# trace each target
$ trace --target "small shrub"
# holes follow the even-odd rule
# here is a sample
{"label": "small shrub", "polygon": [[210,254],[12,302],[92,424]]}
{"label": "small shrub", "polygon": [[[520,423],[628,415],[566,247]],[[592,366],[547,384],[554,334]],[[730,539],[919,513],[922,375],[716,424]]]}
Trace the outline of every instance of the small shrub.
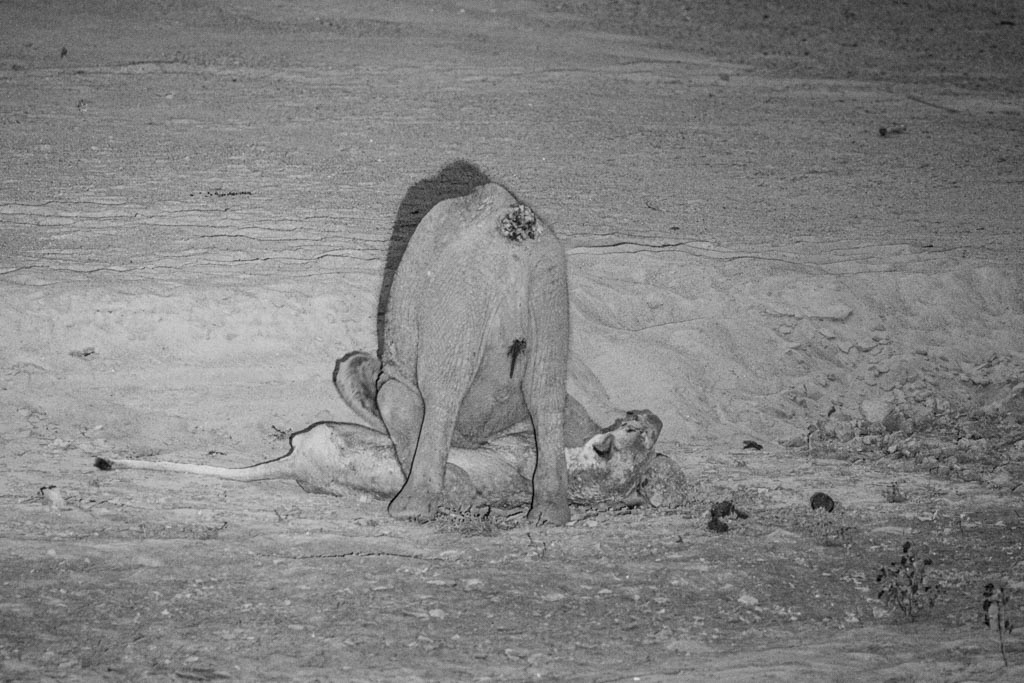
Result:
{"label": "small shrub", "polygon": [[493,509],[488,506],[469,506],[458,508],[442,506],[438,510],[434,523],[437,529],[444,532],[457,534],[465,536],[493,536],[500,532],[514,528],[516,524],[507,516],[503,516],[500,511]]}
{"label": "small shrub", "polygon": [[883,495],[886,502],[893,503],[901,503],[905,502],[909,499],[904,492],[900,489],[899,483],[894,481],[884,489]]}
{"label": "small shrub", "polygon": [[1007,586],[1002,584],[998,585],[989,582],[983,592],[983,599],[982,607],[985,615],[984,620],[985,625],[998,631],[1000,650],[1004,664],[1008,668],[1008,660],[1005,647],[1005,638],[1013,631],[1013,624],[1009,616],[1009,607],[1012,596],[1012,590]]}
{"label": "small shrub", "polygon": [[928,581],[927,570],[932,564],[931,558],[919,556],[915,553],[912,542],[908,541],[903,545],[901,558],[880,569],[876,581],[882,585],[877,597],[883,601],[890,610],[898,608],[909,621],[915,620],[922,610],[933,608],[940,586]]}

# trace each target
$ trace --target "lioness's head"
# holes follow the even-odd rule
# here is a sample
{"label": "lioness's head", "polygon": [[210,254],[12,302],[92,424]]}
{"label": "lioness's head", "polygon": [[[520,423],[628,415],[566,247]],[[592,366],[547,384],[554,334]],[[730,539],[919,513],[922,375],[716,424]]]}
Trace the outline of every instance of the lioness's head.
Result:
{"label": "lioness's head", "polygon": [[627,498],[644,478],[647,468],[655,454],[654,447],[662,428],[662,421],[648,409],[628,412],[611,425],[589,439],[582,447],[565,449],[569,473],[569,499],[576,504],[589,504],[616,501]]}

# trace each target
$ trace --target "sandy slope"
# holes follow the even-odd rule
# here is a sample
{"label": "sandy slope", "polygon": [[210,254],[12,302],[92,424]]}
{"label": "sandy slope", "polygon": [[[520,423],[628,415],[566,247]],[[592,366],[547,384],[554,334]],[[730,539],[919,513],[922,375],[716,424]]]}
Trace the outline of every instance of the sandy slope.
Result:
{"label": "sandy slope", "polygon": [[[369,9],[357,3],[4,3],[0,9],[0,432],[3,458],[17,471],[2,492],[6,514],[19,519],[26,499],[42,484],[79,485],[89,453],[206,452],[239,464],[281,448],[275,436],[320,419],[349,417],[329,386],[332,361],[350,348],[374,349],[378,295],[397,243],[432,204],[488,177],[503,181],[539,210],[569,245],[573,305],[574,389],[597,414],[613,407],[649,407],[664,419],[663,448],[702,479],[704,458],[753,438],[771,446],[872,428],[890,412],[919,424],[988,406],[1024,416],[1024,308],[1021,276],[1024,144],[1018,63],[1022,16],[1005,2],[935,11],[878,2],[828,14],[783,2],[759,19],[738,2],[680,8],[679,3],[392,3]],[[1024,475],[1004,468],[999,490],[1010,496]]]}
{"label": "sandy slope", "polygon": [[[787,393],[809,382],[821,385],[832,404],[875,392],[856,376],[930,346],[969,364],[997,352],[1020,349],[1019,261],[1020,105],[1011,97],[912,84],[772,79],[638,38],[547,29],[513,32],[519,13],[460,12],[451,23],[440,8],[334,20],[316,10],[170,10],[137,16],[111,9],[60,17],[54,27],[37,11],[8,9],[25,27],[23,42],[8,58],[5,152],[12,172],[4,181],[4,281],[15,327],[7,347],[19,362],[38,362],[40,333],[57,357],[88,345],[126,371],[123,354],[193,366],[255,363],[291,350],[311,368],[352,347],[370,347],[383,252],[396,225],[408,226],[445,191],[444,169],[464,158],[476,166],[456,169],[456,190],[486,172],[505,182],[544,211],[571,245],[577,350],[619,405],[647,405],[667,415],[667,439],[723,438],[739,431],[769,439],[788,435],[816,416],[794,408]],[[60,320],[67,336],[18,311]],[[880,137],[879,126],[906,126],[905,134]],[[321,394],[305,410],[327,410]],[[117,332],[138,328],[130,344]]]}

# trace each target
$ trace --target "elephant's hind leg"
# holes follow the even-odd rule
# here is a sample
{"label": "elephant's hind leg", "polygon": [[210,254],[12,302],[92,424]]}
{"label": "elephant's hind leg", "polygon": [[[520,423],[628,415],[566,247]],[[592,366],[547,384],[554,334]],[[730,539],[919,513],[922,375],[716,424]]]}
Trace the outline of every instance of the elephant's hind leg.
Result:
{"label": "elephant's hind leg", "polygon": [[399,379],[385,374],[381,376],[376,398],[377,406],[390,438],[395,447],[395,454],[404,475],[408,477],[414,457],[424,417],[424,407],[422,397],[416,388]]}
{"label": "elephant's hind leg", "polygon": [[[433,362],[419,365],[417,382],[419,393],[404,384],[393,387],[394,380],[382,384],[378,394],[378,402],[390,432],[392,419],[400,433],[401,444],[392,433],[401,462],[408,475],[405,485],[389,505],[389,513],[394,518],[425,520],[433,518],[442,499],[447,461],[460,406],[471,385],[477,369],[480,349],[469,339],[453,345],[460,348],[443,347],[448,354],[426,354]],[[412,421],[401,411],[417,410]]]}

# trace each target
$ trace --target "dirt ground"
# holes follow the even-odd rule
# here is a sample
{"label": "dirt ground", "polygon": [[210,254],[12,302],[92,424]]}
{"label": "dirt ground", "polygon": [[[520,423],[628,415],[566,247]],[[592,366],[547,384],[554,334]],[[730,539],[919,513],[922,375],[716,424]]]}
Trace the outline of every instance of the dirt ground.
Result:
{"label": "dirt ground", "polygon": [[[130,1],[73,3],[0,0],[0,527],[0,680],[579,681],[745,680],[987,681],[1024,679],[1024,643],[994,624],[1024,626],[1024,69],[1024,17],[1018,2],[611,1],[547,2]],[[489,177],[509,186],[551,224],[568,246],[573,313],[572,391],[600,418],[622,408],[650,408],[666,423],[658,449],[684,467],[688,504],[673,509],[577,510],[567,528],[535,528],[501,518],[448,514],[427,526],[393,522],[380,501],[309,495],[290,482],[240,483],[91,468],[96,454],[245,465],[285,452],[287,435],[321,419],[353,420],[330,385],[333,362],[349,349],[375,349],[379,293],[404,242],[425,210]],[[708,509],[725,499],[747,515],[714,533]],[[837,501],[833,512],[810,509],[816,491]],[[985,603],[990,582],[1009,602]]]}

